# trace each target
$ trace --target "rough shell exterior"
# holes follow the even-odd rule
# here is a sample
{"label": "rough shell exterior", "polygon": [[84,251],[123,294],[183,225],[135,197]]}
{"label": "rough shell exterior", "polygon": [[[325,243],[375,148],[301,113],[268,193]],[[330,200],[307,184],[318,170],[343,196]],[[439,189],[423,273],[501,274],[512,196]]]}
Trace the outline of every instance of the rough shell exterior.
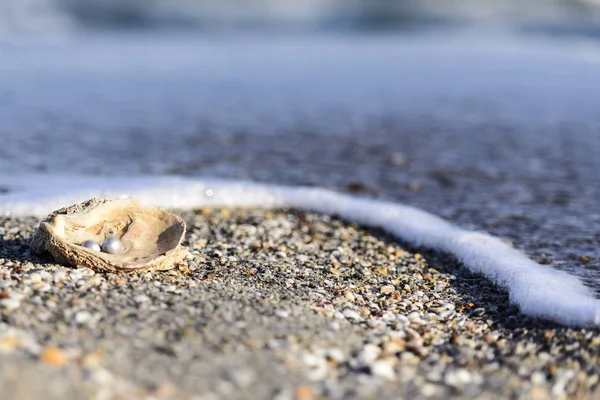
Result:
{"label": "rough shell exterior", "polygon": [[[49,252],[57,262],[75,267],[83,266],[102,271],[122,271],[127,272],[171,269],[185,257],[187,249],[180,244],[185,234],[185,223],[181,218],[158,207],[143,205],[136,199],[119,199],[113,200],[93,198],[82,203],[54,211],[42,222],[32,238],[30,246],[35,253]],[[85,240],[92,240],[101,243],[109,236],[114,236],[120,239],[123,245],[122,253],[114,255],[96,251],[80,246]]]}

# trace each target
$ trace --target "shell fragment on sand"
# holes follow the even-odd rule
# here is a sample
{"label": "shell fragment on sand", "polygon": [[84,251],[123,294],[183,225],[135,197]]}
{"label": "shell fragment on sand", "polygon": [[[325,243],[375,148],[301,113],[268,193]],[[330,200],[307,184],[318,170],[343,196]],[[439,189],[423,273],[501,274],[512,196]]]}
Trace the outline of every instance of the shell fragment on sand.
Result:
{"label": "shell fragment on sand", "polygon": [[[83,266],[102,271],[125,271],[170,270],[185,257],[186,251],[181,242],[185,234],[185,223],[181,218],[158,207],[144,205],[135,199],[119,199],[113,200],[93,198],[84,202],[54,211],[41,223],[31,240],[31,248],[36,253],[49,252],[57,262],[71,266]],[[102,251],[97,247],[91,243],[102,244]]]}

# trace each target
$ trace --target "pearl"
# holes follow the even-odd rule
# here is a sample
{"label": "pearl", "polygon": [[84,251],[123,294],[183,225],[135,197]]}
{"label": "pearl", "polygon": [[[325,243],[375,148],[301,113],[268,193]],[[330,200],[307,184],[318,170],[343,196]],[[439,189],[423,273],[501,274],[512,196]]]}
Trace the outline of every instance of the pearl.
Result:
{"label": "pearl", "polygon": [[100,244],[93,240],[87,240],[81,244],[83,245],[82,246],[91,250],[97,251],[100,252],[101,250]]}
{"label": "pearl", "polygon": [[109,237],[103,242],[102,247],[102,251],[103,251],[110,254],[116,254],[120,253],[123,247],[121,242],[118,238],[114,237]]}

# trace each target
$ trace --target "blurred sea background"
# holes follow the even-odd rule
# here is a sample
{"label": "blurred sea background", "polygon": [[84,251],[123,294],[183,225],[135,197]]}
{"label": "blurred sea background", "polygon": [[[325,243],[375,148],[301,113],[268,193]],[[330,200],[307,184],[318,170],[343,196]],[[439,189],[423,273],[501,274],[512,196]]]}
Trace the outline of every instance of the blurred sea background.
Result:
{"label": "blurred sea background", "polygon": [[[592,0],[529,0],[525,1],[423,0],[223,0],[0,0],[0,134],[7,139],[1,151],[0,165],[4,171],[70,171],[75,164],[78,172],[96,173],[126,171],[130,173],[191,172],[194,163],[211,164],[202,139],[219,137],[207,144],[228,143],[245,134],[281,134],[291,131],[307,133],[302,138],[327,132],[352,137],[376,135],[398,120],[407,129],[413,122],[421,126],[424,119],[452,124],[489,120],[491,114],[535,128],[550,123],[581,123],[587,128],[596,118],[596,104],[587,99],[598,95],[600,2]],[[215,172],[242,177],[247,169],[220,163]],[[440,157],[461,158],[458,153],[448,152]],[[190,142],[199,152],[190,152]],[[215,157],[223,163],[225,154]]]}
{"label": "blurred sea background", "polygon": [[469,228],[485,230],[510,240],[534,259],[584,275],[594,287],[598,277],[599,210],[600,94],[600,1],[590,0],[404,0],[196,0],[0,0],[0,171],[14,183],[0,185],[1,194],[16,192],[14,175],[39,174],[33,186],[60,174],[102,175],[112,177],[146,175],[196,175],[298,185],[314,185],[405,202],[426,209]]}
{"label": "blurred sea background", "polygon": [[268,29],[330,30],[335,29],[361,30],[404,29],[425,24],[486,24],[503,25],[518,29],[597,35],[596,23],[600,17],[599,2],[595,0],[490,0],[486,1],[466,0],[337,0],[159,0],[3,0],[0,29],[6,34],[35,33],[76,33],[86,29],[166,29],[173,28],[179,30],[233,30],[241,28]]}

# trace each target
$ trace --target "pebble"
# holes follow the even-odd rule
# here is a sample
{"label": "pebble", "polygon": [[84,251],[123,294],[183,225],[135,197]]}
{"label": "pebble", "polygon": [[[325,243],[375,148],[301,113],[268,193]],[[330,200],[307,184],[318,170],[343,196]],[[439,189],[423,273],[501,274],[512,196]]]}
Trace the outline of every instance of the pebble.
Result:
{"label": "pebble", "polygon": [[94,287],[99,285],[103,283],[104,279],[99,275],[95,275],[86,280],[87,285],[91,287]]}
{"label": "pebble", "polygon": [[350,320],[360,320],[361,318],[361,317],[356,311],[349,309],[347,309],[343,311],[343,316],[346,318]]}
{"label": "pebble", "polygon": [[385,285],[380,288],[380,293],[384,294],[388,293],[392,293],[395,291],[395,287],[392,285]]}
{"label": "pebble", "polygon": [[234,370],[228,371],[228,377],[236,386],[241,388],[245,388],[251,385],[255,381],[256,377],[255,373],[251,370],[246,369],[244,370]]}
{"label": "pebble", "polygon": [[293,395],[293,400],[312,400],[316,399],[316,395],[314,389],[313,389],[309,386],[305,385],[301,385],[297,387],[296,388]]}
{"label": "pebble", "polygon": [[40,359],[43,363],[54,366],[59,367],[63,366],[67,363],[67,359],[66,355],[64,351],[58,348],[54,347],[46,347],[40,355]]}
{"label": "pebble", "polygon": [[464,369],[458,369],[454,370],[448,370],[444,376],[444,383],[448,385],[457,389],[463,388],[465,386],[470,383],[472,379],[470,372]]}
{"label": "pebble", "polygon": [[375,362],[381,353],[381,349],[379,346],[372,344],[368,344],[363,347],[358,358],[360,362],[364,365],[370,366]]}
{"label": "pebble", "polygon": [[308,369],[304,372],[309,380],[316,381],[323,380],[327,376],[328,370],[328,366],[327,361],[324,357],[312,354],[305,354],[303,358],[303,362]]}
{"label": "pebble", "polygon": [[307,255],[299,254],[301,255],[296,256],[296,260],[300,263],[304,264],[304,263],[308,262],[309,258]]}
{"label": "pebble", "polygon": [[54,272],[53,276],[52,274],[52,279],[55,283],[59,283],[65,280],[67,276],[67,274],[65,271],[61,270]]}
{"label": "pebble", "polygon": [[333,360],[338,364],[343,362],[347,359],[346,358],[343,351],[341,349],[337,348],[329,348],[327,352],[327,357],[332,360]]}
{"label": "pebble", "polygon": [[92,314],[90,312],[86,311],[80,311],[75,314],[75,319],[76,323],[81,324],[85,324],[92,320],[93,318]]}
{"label": "pebble", "polygon": [[389,381],[396,380],[396,374],[394,370],[394,362],[387,360],[378,360],[370,365],[370,370],[373,375],[379,377],[383,378]]}
{"label": "pebble", "polygon": [[405,348],[405,343],[403,340],[395,339],[396,340],[391,340],[384,342],[383,347],[382,346],[383,353],[390,355],[395,354],[402,352]]}
{"label": "pebble", "polygon": [[407,317],[408,319],[408,321],[413,322],[420,321],[421,319],[421,315],[416,311],[409,313]]}
{"label": "pebble", "polygon": [[275,313],[275,315],[281,318],[288,318],[290,314],[289,311],[283,310],[276,310]]}
{"label": "pebble", "polygon": [[133,297],[133,300],[137,303],[141,303],[150,301],[150,297],[146,295],[142,294],[141,294]]}
{"label": "pebble", "polygon": [[6,298],[0,300],[0,307],[10,310],[13,310],[19,308],[21,301],[15,298]]}
{"label": "pebble", "polygon": [[6,289],[14,285],[15,282],[11,280],[1,280],[0,283],[0,289]]}
{"label": "pebble", "polygon": [[439,313],[439,317],[443,320],[448,320],[452,318],[456,313],[455,310],[445,310]]}

